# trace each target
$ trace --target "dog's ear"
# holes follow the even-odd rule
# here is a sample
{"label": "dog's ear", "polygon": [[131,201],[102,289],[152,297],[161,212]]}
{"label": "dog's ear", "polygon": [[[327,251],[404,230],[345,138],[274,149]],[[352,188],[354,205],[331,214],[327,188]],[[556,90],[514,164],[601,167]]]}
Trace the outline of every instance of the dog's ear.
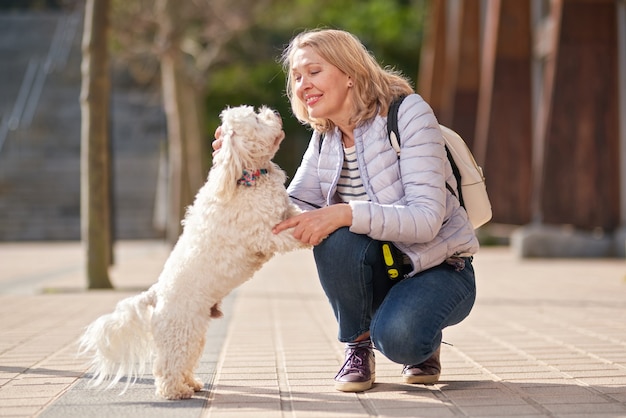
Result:
{"label": "dog's ear", "polygon": [[226,200],[230,199],[233,195],[236,189],[238,179],[243,175],[243,162],[239,157],[239,153],[233,149],[234,145],[232,140],[229,136],[233,134],[231,130],[227,129],[223,131],[223,143],[222,147],[215,157],[213,168],[211,169],[210,178],[214,186],[214,192],[215,196],[221,199]]}

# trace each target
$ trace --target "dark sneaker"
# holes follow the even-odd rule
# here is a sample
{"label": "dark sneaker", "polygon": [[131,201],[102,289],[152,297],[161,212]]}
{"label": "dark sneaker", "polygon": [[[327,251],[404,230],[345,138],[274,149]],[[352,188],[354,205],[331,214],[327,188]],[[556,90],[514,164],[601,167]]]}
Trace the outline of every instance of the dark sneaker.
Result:
{"label": "dark sneaker", "polygon": [[367,390],[371,388],[375,380],[375,359],[373,349],[370,342],[365,345],[353,347],[346,346],[346,359],[342,367],[335,378],[335,388],[340,391],[347,392],[359,392]]}
{"label": "dark sneaker", "polygon": [[416,384],[434,384],[439,380],[441,371],[440,356],[440,346],[429,359],[422,363],[414,365],[405,365],[402,374],[405,383]]}

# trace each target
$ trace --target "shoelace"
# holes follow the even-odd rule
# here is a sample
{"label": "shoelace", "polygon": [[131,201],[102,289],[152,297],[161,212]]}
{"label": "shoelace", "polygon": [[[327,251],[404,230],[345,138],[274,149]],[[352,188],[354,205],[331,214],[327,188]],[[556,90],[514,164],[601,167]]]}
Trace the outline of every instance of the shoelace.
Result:
{"label": "shoelace", "polygon": [[361,373],[366,358],[369,353],[370,347],[357,347],[355,348],[349,348],[350,352],[347,357],[341,369],[337,376],[354,372]]}
{"label": "shoelace", "polygon": [[405,365],[404,364],[402,373],[405,373],[409,371],[409,370],[416,369],[416,368],[421,370],[421,367],[420,367],[423,363],[420,364],[410,365]]}

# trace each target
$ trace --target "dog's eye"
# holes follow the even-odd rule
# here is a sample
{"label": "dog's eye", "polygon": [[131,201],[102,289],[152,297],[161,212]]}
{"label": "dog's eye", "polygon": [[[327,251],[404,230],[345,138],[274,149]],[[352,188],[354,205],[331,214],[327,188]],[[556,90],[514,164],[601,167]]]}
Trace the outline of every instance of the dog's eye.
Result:
{"label": "dog's eye", "polygon": [[275,110],[273,110],[273,113],[279,118],[281,118],[281,116],[279,112]]}

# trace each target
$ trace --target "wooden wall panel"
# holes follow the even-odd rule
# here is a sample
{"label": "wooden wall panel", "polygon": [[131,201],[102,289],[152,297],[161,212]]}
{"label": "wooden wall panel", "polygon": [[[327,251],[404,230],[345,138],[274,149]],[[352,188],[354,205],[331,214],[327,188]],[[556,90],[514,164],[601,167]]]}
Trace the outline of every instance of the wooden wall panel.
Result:
{"label": "wooden wall panel", "polygon": [[475,127],[480,74],[480,15],[479,8],[480,0],[435,0],[430,3],[430,7],[426,24],[426,35],[421,57],[420,70],[418,77],[418,93],[431,105],[439,122],[456,130],[466,141],[471,149],[473,142]]}
{"label": "wooden wall panel", "polygon": [[531,102],[531,31],[529,2],[513,0],[491,0],[487,9],[481,71],[480,89],[474,148],[477,161],[483,165],[487,179],[487,187],[493,207],[493,222],[522,225],[531,220],[531,173],[532,129]]}
{"label": "wooden wall panel", "polygon": [[556,224],[570,224],[583,229],[603,228],[611,230],[619,225],[619,166],[618,81],[616,4],[613,0],[563,0],[561,22],[557,46],[554,85],[545,141],[544,179],[542,184],[543,222]]}
{"label": "wooden wall panel", "polygon": [[[551,14],[548,24],[535,32],[531,20],[531,2],[516,0],[432,0],[426,42],[423,48],[418,90],[431,105],[440,121],[458,131],[466,140],[485,171],[494,213],[493,222],[518,225],[531,223],[568,224],[578,228],[614,231],[620,224],[619,106],[617,4],[614,0],[553,0],[544,3]],[[536,84],[537,115],[532,115],[533,69],[544,69],[534,73]],[[532,47],[533,35],[537,35],[537,61],[533,61]]]}
{"label": "wooden wall panel", "polygon": [[446,58],[446,0],[433,0],[429,5],[428,19],[425,23],[425,29],[426,33],[424,42],[421,53],[417,87],[417,92],[429,103],[435,114],[439,118],[441,113],[444,100],[444,88],[445,84],[444,77],[447,63]]}
{"label": "wooden wall panel", "polygon": [[480,4],[479,0],[466,0],[457,3],[460,7],[457,24],[458,28],[456,32],[457,40],[455,44],[456,50],[451,51],[451,59],[454,59],[454,83],[451,87],[452,95],[450,106],[451,114],[447,123],[461,135],[471,149],[473,148],[476,122],[480,77]]}

